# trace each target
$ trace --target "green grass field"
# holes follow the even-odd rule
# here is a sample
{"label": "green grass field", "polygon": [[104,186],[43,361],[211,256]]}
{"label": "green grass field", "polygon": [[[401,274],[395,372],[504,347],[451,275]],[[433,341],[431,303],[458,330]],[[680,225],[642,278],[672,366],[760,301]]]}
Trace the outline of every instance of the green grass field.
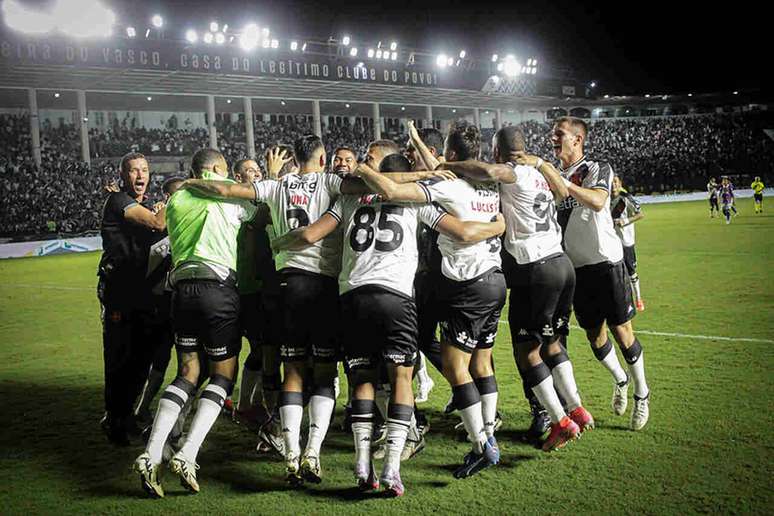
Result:
{"label": "green grass field", "polygon": [[[610,410],[611,378],[596,361],[577,328],[571,334],[569,347],[584,403],[597,419],[597,429],[557,453],[545,454],[519,439],[530,419],[512,359],[507,326],[503,325],[495,348],[504,426],[498,436],[503,453],[502,464],[468,480],[453,480],[451,470],[468,448],[453,437],[456,420],[440,414],[450,390],[433,370],[437,385],[427,406],[432,426],[425,451],[402,467],[407,496],[393,500],[357,494],[351,477],[352,437],[333,430],[323,448],[324,483],[293,491],[282,481],[282,462],[255,454],[256,436],[221,417],[199,454],[201,494],[189,495],[167,474],[166,499],[146,500],[130,465],[142,446],[114,450],[100,433],[102,363],[99,309],[94,290],[98,253],[0,261],[0,511],[4,514],[74,513],[224,513],[247,512],[279,514],[369,513],[627,513],[774,513],[773,450],[769,432],[774,426],[772,399],[774,356],[774,215],[753,215],[751,200],[739,203],[741,215],[729,226],[708,217],[705,202],[645,206],[647,218],[637,226],[639,267],[647,310],[633,322],[643,344],[652,393],[650,424],[638,434],[627,430],[628,417],[616,418]],[[646,332],[662,332],[730,338],[726,339],[657,336]]]}

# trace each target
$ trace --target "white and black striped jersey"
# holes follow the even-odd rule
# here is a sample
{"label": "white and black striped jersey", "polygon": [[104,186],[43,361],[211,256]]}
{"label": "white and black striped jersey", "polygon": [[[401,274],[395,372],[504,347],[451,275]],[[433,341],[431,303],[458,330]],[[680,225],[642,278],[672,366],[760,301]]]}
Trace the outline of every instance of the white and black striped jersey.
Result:
{"label": "white and black striped jersey", "polygon": [[[463,179],[445,180],[438,178],[431,178],[417,183],[423,190],[429,203],[435,202],[448,212],[462,221],[491,222],[499,212],[500,199],[497,184],[478,184],[474,185]],[[478,243],[468,244],[456,241],[444,235],[439,235],[438,244],[442,257],[442,274],[448,278],[457,281],[464,281],[475,278],[493,269],[501,267],[500,251],[501,247],[499,236]]]}
{"label": "white and black striped jersey", "polygon": [[519,264],[533,263],[549,256],[563,252],[561,230],[557,220],[554,198],[549,186],[543,175],[536,168],[508,163],[507,165],[513,168],[515,183],[500,183],[500,201],[506,224],[504,246]]}
{"label": "white and black striped jersey", "polygon": [[413,298],[413,287],[418,261],[416,233],[419,221],[433,229],[446,214],[432,205],[399,204],[382,202],[381,196],[370,194],[361,196],[341,196],[328,212],[338,220],[343,228],[343,238],[341,254],[342,269],[339,278],[339,291],[342,295],[356,288],[367,285],[377,285]]}
{"label": "white and black striped jersey", "polygon": [[[621,190],[618,196],[613,197],[611,201],[611,213],[613,220],[621,220],[625,225],[630,218],[642,211],[639,203],[630,193],[625,190]],[[630,247],[635,245],[635,233],[634,224],[629,224],[623,227],[615,225],[615,230],[624,247]]]}
{"label": "white and black striped jersey", "polygon": [[615,231],[610,210],[610,202],[613,171],[609,163],[592,161],[583,157],[565,170],[561,170],[562,176],[574,184],[585,188],[602,190],[608,193],[604,208],[597,212],[590,208],[582,206],[571,195],[558,205],[558,220],[562,228],[565,251],[576,268],[604,262],[617,263],[623,259],[622,245]]}
{"label": "white and black striped jersey", "polygon": [[[278,180],[255,181],[253,184],[258,202],[264,202],[269,206],[274,230],[277,236],[281,236],[296,228],[306,226],[315,222],[332,206],[340,194],[341,180],[336,174],[319,173],[289,174]],[[301,250],[295,251],[282,250],[275,258],[276,267],[278,271],[288,268],[295,268],[336,278],[340,269],[341,233],[335,232],[324,239]]]}

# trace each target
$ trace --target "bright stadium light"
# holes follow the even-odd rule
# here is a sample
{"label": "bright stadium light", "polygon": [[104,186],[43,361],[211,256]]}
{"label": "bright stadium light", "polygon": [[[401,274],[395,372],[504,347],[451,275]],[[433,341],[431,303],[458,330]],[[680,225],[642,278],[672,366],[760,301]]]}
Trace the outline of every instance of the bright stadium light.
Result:
{"label": "bright stadium light", "polygon": [[266,49],[270,47],[271,43],[271,40],[267,38],[265,39],[263,39],[261,44],[262,48]]}
{"label": "bright stadium light", "polygon": [[456,113],[458,111],[456,109],[452,109],[452,113]]}
{"label": "bright stadium light", "polygon": [[733,95],[738,95],[739,93],[739,91],[735,91],[734,90]]}
{"label": "bright stadium light", "polygon": [[2,5],[3,16],[7,25],[12,29],[31,34],[40,34],[52,31],[56,25],[55,19],[51,14],[32,10],[21,4],[15,0],[5,0]]}
{"label": "bright stadium light", "polygon": [[442,53],[437,56],[436,61],[436,65],[442,68],[446,67],[447,66],[448,58],[445,54]]}
{"label": "bright stadium light", "polygon": [[459,54],[459,58],[462,59],[464,59],[466,56],[466,52],[465,50],[461,50]]}
{"label": "bright stadium light", "polygon": [[406,107],[405,109],[405,106],[401,106],[401,111],[405,111]]}
{"label": "bright stadium light", "polygon": [[232,100],[230,99],[228,99],[226,100],[227,104],[231,104],[232,102]]}
{"label": "bright stadium light", "polygon": [[596,88],[597,84],[595,81],[591,81],[590,85],[589,83],[590,88]]}
{"label": "bright stadium light", "polygon": [[216,21],[212,21],[209,25],[209,30],[214,33],[217,32],[218,32],[219,26],[217,22]]}
{"label": "bright stadium light", "polygon": [[203,41],[207,44],[211,44],[213,41],[214,37],[212,33],[208,32],[206,32],[203,37]]}
{"label": "bright stadium light", "polygon": [[145,32],[145,39],[148,39],[150,34],[150,30],[152,29],[148,28]]}
{"label": "bright stadium light", "polygon": [[687,95],[688,97],[692,97],[694,95],[692,93],[688,93]]}
{"label": "bright stadium light", "polygon": [[398,56],[397,52],[393,51],[395,52],[391,52],[390,58],[392,61],[396,61]]}
{"label": "bright stadium light", "polygon": [[369,58],[373,58],[375,56],[375,52],[373,48],[370,48],[367,53],[367,55]]}
{"label": "bright stadium light", "polygon": [[646,98],[650,98],[650,94],[645,94],[644,97]]}
{"label": "bright stadium light", "polygon": [[386,49],[383,54],[383,59],[385,60],[389,60],[390,58],[390,51],[389,53]]}
{"label": "bright stadium light", "polygon": [[196,31],[192,29],[188,29],[185,34],[185,37],[186,41],[192,44],[195,43],[198,39],[198,35]]}
{"label": "bright stadium light", "polygon": [[220,33],[215,34],[215,43],[221,45],[225,43],[225,36],[224,34],[219,32]]}
{"label": "bright stadium light", "polygon": [[503,64],[503,71],[507,77],[515,77],[519,75],[521,71],[521,67],[517,60],[516,60],[514,56],[510,55],[506,57],[506,58]]}
{"label": "bright stadium light", "polygon": [[70,36],[79,37],[106,37],[111,35],[116,19],[114,12],[95,0],[59,0],[55,5],[52,14],[57,23],[59,30]]}
{"label": "bright stadium light", "polygon": [[298,50],[298,42],[296,41],[292,41],[290,45],[290,46],[291,51],[295,51],[294,52]]}
{"label": "bright stadium light", "polygon": [[268,27],[264,27],[261,32],[263,37],[267,39],[270,34],[270,30]]}
{"label": "bright stadium light", "polygon": [[351,40],[350,36],[346,35],[342,38],[342,43],[344,46],[348,46],[350,44]]}
{"label": "bright stadium light", "polygon": [[610,97],[609,94],[605,94],[604,97],[606,99],[608,99]]}
{"label": "bright stadium light", "polygon": [[239,40],[240,47],[244,50],[248,51],[253,49],[257,46],[260,39],[260,31],[257,25],[252,22],[244,27],[240,35]]}
{"label": "bright stadium light", "polygon": [[146,97],[146,100],[150,102],[151,100],[152,102],[152,98],[153,97],[150,96]]}
{"label": "bright stadium light", "polygon": [[301,48],[301,51],[304,52],[305,52],[307,47],[307,43],[304,43]]}
{"label": "bright stadium light", "polygon": [[346,108],[350,108],[350,104],[348,103],[346,103],[345,106]]}
{"label": "bright stadium light", "polygon": [[158,29],[162,27],[163,27],[163,19],[161,15],[157,14],[156,14],[152,16],[151,21],[152,25],[156,28]]}
{"label": "bright stadium light", "polygon": [[350,50],[349,55],[352,57],[356,57],[358,53],[358,51],[357,47],[352,47]]}
{"label": "bright stadium light", "polygon": [[282,106],[286,106],[286,102],[283,100],[281,100],[281,104]]}
{"label": "bright stadium light", "polygon": [[380,49],[379,48],[376,52],[375,56],[377,59],[381,59],[382,57],[383,51]]}
{"label": "bright stadium light", "polygon": [[272,49],[276,49],[279,47],[279,43],[277,39],[272,39],[271,42],[271,47]]}
{"label": "bright stadium light", "polygon": [[224,24],[222,28],[222,32],[225,34],[227,32],[228,28],[228,24]]}
{"label": "bright stadium light", "polygon": [[135,38],[136,36],[136,31],[134,27],[129,26],[129,27],[126,28],[126,33],[129,38]]}
{"label": "bright stadium light", "polygon": [[56,98],[60,98],[60,93],[56,92],[54,94],[55,99]]}
{"label": "bright stadium light", "polygon": [[498,63],[497,68],[498,71],[501,72],[502,72],[504,68],[504,64],[502,63]]}
{"label": "bright stadium light", "polygon": [[452,57],[448,57],[447,60],[447,64],[448,66],[452,66],[454,63],[454,59]]}
{"label": "bright stadium light", "polygon": [[397,49],[397,42],[392,41],[390,45],[390,50],[392,51],[396,51]]}
{"label": "bright stadium light", "polygon": [[493,62],[497,62],[499,57],[498,54],[493,54],[491,58],[492,63]]}

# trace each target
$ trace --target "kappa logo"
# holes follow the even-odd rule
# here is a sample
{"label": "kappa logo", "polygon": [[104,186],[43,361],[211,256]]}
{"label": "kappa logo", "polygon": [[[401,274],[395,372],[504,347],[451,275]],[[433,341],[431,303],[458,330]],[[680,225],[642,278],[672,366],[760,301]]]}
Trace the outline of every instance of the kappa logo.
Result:
{"label": "kappa logo", "polygon": [[559,328],[560,328],[567,325],[567,320],[564,318],[558,318],[556,322],[556,327]]}
{"label": "kappa logo", "polygon": [[527,331],[523,328],[520,328],[518,332],[519,337],[520,336],[524,336],[528,335]]}
{"label": "kappa logo", "polygon": [[486,344],[490,344],[494,343],[496,337],[496,333],[489,333],[485,338],[485,340]]}
{"label": "kappa logo", "polygon": [[475,347],[475,342],[464,330],[456,335],[457,342],[467,347]]}

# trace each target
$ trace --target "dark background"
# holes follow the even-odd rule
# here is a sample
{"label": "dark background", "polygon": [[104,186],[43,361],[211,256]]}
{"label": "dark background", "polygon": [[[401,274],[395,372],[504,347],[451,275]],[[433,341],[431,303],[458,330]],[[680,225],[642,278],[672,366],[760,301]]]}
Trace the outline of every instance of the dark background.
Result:
{"label": "dark background", "polygon": [[[213,19],[237,29],[250,22],[270,26],[273,36],[280,39],[308,37],[322,39],[350,34],[357,46],[374,45],[380,39],[388,44],[394,39],[401,45],[439,53],[455,54],[464,48],[470,56],[488,59],[492,53],[513,53],[523,59],[536,55],[539,65],[573,69],[580,79],[598,81],[598,94],[666,94],[724,92],[736,90],[770,90],[762,78],[772,62],[773,17],[758,4],[750,2],[687,2],[658,0],[649,2],[512,1],[492,2],[481,0],[362,2],[292,0],[280,1],[205,0],[101,0],[116,11],[119,25],[149,26],[151,14],[160,13],[165,19],[165,30],[181,39],[186,28],[195,28],[201,33]],[[50,4],[51,0],[19,0],[27,4]]]}

